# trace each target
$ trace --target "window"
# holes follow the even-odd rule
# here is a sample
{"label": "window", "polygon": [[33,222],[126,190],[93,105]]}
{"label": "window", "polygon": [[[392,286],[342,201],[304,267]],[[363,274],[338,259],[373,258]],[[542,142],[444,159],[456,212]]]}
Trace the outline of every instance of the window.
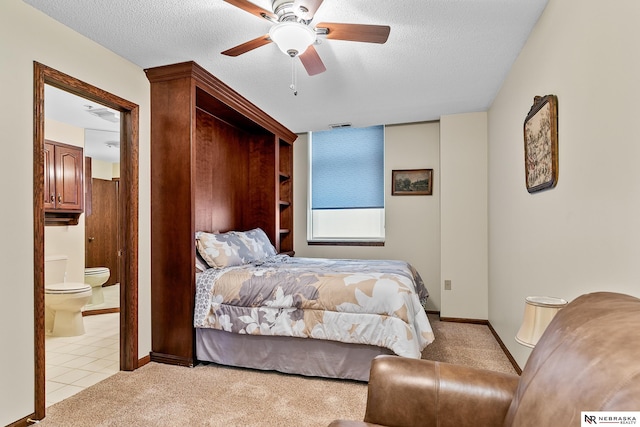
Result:
{"label": "window", "polygon": [[308,217],[308,242],[342,243],[359,242],[384,242],[384,125],[364,128],[342,128],[310,133],[310,198]]}

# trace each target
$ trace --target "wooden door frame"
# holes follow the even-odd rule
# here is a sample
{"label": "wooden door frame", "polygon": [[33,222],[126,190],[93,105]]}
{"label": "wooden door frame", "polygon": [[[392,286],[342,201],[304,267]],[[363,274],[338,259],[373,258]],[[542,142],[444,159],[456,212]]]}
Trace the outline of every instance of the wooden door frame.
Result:
{"label": "wooden door frame", "polygon": [[120,260],[121,273],[120,302],[120,369],[130,371],[138,368],[138,186],[139,106],[135,104],[54,69],[34,61],[34,130],[33,153],[34,225],[34,285],[35,397],[33,418],[39,420],[45,417],[46,409],[45,376],[44,275],[44,153],[44,101],[45,83],[87,99],[97,102],[120,112],[120,180],[123,185],[119,195],[119,215],[121,219],[118,229],[122,254]]}

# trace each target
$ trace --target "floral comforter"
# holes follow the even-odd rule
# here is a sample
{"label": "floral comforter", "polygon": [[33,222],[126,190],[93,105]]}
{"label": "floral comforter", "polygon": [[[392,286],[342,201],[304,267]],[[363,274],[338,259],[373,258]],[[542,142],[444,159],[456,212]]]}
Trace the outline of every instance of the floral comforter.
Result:
{"label": "floral comforter", "polygon": [[278,255],[259,262],[221,269],[211,268],[197,275],[197,287],[194,326],[198,328],[210,328],[242,334],[273,335],[320,339],[380,346],[388,349],[401,356],[419,358],[424,347],[433,341],[434,336],[422,304],[428,298],[428,293],[417,271],[406,262],[382,260],[345,260],[291,257]]}

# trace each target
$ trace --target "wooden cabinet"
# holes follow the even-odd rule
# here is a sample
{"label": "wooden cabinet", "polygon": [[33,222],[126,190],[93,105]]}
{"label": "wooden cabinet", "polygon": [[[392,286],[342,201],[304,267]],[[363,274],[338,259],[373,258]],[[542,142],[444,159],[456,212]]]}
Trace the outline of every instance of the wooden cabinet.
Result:
{"label": "wooden cabinet", "polygon": [[279,252],[293,252],[292,145],[297,136],[195,63],[188,62],[145,70],[151,89],[151,249],[152,361],[192,366],[196,360],[193,321],[195,297],[195,231],[211,231],[247,230],[258,227],[263,229]]}
{"label": "wooden cabinet", "polygon": [[44,149],[44,193],[45,225],[76,225],[80,214],[83,212],[84,201],[83,172],[83,148],[53,141],[45,140]]}

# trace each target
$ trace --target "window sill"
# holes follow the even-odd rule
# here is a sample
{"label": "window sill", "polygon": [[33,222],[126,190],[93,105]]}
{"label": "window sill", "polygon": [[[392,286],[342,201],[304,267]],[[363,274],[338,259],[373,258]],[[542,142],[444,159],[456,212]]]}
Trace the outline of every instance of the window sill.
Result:
{"label": "window sill", "polygon": [[355,240],[347,241],[335,241],[337,240],[327,241],[316,240],[312,241],[307,242],[309,246],[374,246],[381,247],[385,245],[385,241],[353,241]]}

